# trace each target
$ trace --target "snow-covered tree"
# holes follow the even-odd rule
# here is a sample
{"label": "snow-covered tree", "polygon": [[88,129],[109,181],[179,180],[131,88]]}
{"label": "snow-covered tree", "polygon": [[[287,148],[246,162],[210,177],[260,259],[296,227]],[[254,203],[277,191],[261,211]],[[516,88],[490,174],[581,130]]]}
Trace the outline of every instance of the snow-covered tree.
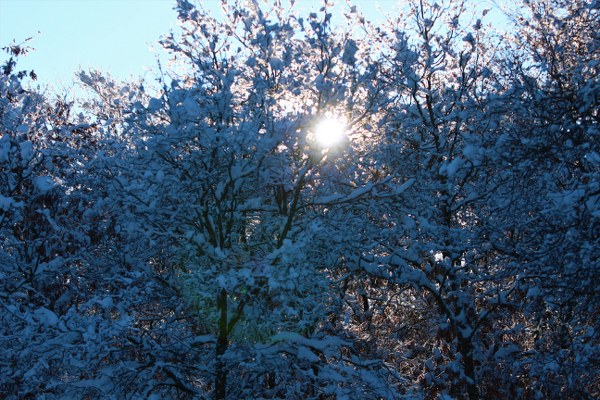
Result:
{"label": "snow-covered tree", "polygon": [[[424,363],[413,371],[428,391],[458,396],[464,394],[473,400],[482,395],[488,344],[483,342],[485,325],[504,304],[514,282],[514,272],[500,264],[491,245],[485,221],[491,217],[487,208],[495,190],[490,178],[496,167],[486,165],[485,148],[498,134],[493,113],[494,72],[489,66],[494,54],[492,43],[483,33],[481,20],[474,18],[470,21],[463,4],[410,2],[406,15],[397,18],[387,36],[388,59],[381,78],[390,86],[393,99],[380,123],[382,172],[413,183],[401,197],[376,210],[376,228],[367,234],[374,249],[364,256],[367,268],[385,268],[391,289],[382,291],[391,311],[396,309],[394,319],[400,320],[405,312],[414,322],[404,322],[404,330],[413,333],[407,339],[413,346],[394,345],[395,357],[408,358],[407,367],[417,359]],[[413,307],[418,307],[425,313],[420,317],[414,314]],[[372,296],[382,298],[381,290],[375,290]],[[418,334],[428,339],[415,341]],[[393,333],[401,327],[389,327]],[[416,352],[424,352],[416,359]]]}
{"label": "snow-covered tree", "polygon": [[[205,374],[197,374],[184,364],[178,368],[191,393],[213,392],[214,398],[254,396],[317,397],[323,394],[376,393],[380,396],[393,397],[389,384],[380,384],[391,376],[378,363],[362,366],[359,358],[347,361],[342,338],[329,338],[328,321],[337,314],[340,300],[333,289],[340,254],[335,237],[344,227],[329,228],[327,214],[336,205],[357,202],[377,187],[370,180],[366,121],[375,113],[380,96],[366,41],[348,29],[351,21],[360,21],[355,12],[348,12],[346,28],[334,33],[329,8],[309,15],[305,21],[280,5],[245,3],[224,4],[225,20],[219,21],[185,0],[176,5],[182,25],[182,37],[168,36],[162,44],[187,64],[181,73],[165,84],[163,97],[150,99],[132,127],[137,133],[137,158],[131,160],[131,180],[124,185],[124,196],[129,196],[135,227],[144,231],[157,253],[152,256],[157,268],[170,268],[169,284],[177,290],[179,301],[189,307],[182,315],[188,327],[187,342],[208,369]],[[318,141],[322,122],[335,119],[345,125],[346,138],[329,148]],[[298,368],[280,368],[287,362]]]}
{"label": "snow-covered tree", "polygon": [[73,355],[68,349],[69,345],[77,347],[77,334],[87,329],[84,317],[78,307],[86,296],[80,273],[83,267],[79,257],[88,244],[89,239],[84,228],[77,220],[81,216],[74,197],[69,195],[77,167],[71,152],[69,141],[91,129],[88,125],[67,125],[69,105],[59,101],[52,102],[22,84],[26,77],[35,78],[35,74],[15,70],[17,59],[29,50],[24,44],[14,44],[4,49],[10,54],[3,67],[0,77],[0,246],[1,282],[0,291],[2,331],[2,356],[0,389],[7,398],[38,397],[58,390],[65,376],[71,374],[78,367],[70,368]]}
{"label": "snow-covered tree", "polygon": [[119,184],[113,178],[127,145],[115,139],[106,123],[88,123],[83,115],[74,115],[72,105],[60,99],[50,100],[22,83],[26,76],[36,76],[16,71],[16,58],[24,54],[26,47],[14,45],[6,49],[11,53],[0,78],[1,97],[0,122],[1,135],[0,170],[1,187],[0,234],[2,325],[2,356],[0,390],[5,398],[104,396],[123,379],[128,378],[129,364],[124,371],[110,364],[124,358],[130,360],[128,335],[140,322],[135,309],[143,303],[147,317],[148,289],[154,281],[138,264],[132,267],[137,243],[127,244],[115,225]]}
{"label": "snow-covered tree", "polygon": [[514,18],[519,28],[510,56],[513,67],[506,71],[514,77],[512,93],[504,97],[505,105],[500,108],[506,116],[506,129],[494,148],[498,158],[503,158],[506,168],[497,177],[504,187],[506,221],[511,224],[510,239],[498,248],[522,266],[518,301],[523,303],[523,327],[518,345],[522,350],[512,366],[528,378],[520,385],[526,387],[531,396],[584,398],[598,392],[598,376],[593,366],[598,356],[598,319],[593,310],[598,305],[598,253],[599,159],[600,143],[598,139],[599,68],[598,3],[593,1],[533,1],[522,3],[522,14]]}
{"label": "snow-covered tree", "polygon": [[157,92],[147,81],[118,82],[101,71],[81,71],[77,77],[90,96],[77,103],[45,97],[23,83],[35,73],[16,70],[16,58],[28,51],[24,45],[8,46],[9,60],[2,66],[0,81],[0,394],[5,398],[417,398],[594,398],[598,396],[598,225],[600,154],[598,139],[598,3],[591,0],[525,0],[514,17],[515,31],[495,37],[486,21],[490,10],[470,13],[469,2],[412,0],[402,5],[400,14],[378,25],[366,20],[357,7],[324,1],[320,9],[302,16],[292,5],[266,1],[222,1],[223,16],[217,18],[187,0],[174,2],[181,27],[160,42],[173,55],[173,63],[161,71]]}

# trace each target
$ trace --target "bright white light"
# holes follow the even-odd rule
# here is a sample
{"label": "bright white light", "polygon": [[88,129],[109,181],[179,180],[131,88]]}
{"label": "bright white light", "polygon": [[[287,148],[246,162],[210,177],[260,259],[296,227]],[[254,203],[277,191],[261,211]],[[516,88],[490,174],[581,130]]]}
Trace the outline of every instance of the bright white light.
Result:
{"label": "bright white light", "polygon": [[315,140],[323,147],[330,147],[335,145],[343,140],[345,136],[346,130],[346,126],[341,120],[331,117],[327,117],[320,121],[316,127],[314,133]]}

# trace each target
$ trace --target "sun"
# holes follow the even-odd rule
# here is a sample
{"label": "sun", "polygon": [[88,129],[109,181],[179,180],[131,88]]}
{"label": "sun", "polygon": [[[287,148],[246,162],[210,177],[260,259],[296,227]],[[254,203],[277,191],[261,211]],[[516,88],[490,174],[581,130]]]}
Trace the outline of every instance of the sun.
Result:
{"label": "sun", "polygon": [[313,134],[316,141],[323,147],[328,148],[340,143],[346,136],[346,124],[341,119],[333,117],[324,117],[316,126]]}

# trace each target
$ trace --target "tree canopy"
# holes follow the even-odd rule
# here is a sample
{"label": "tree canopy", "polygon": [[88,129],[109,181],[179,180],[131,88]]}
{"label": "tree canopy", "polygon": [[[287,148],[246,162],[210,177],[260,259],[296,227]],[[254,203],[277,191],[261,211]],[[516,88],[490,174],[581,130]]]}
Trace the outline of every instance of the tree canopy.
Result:
{"label": "tree canopy", "polygon": [[415,0],[380,24],[367,20],[357,7],[324,1],[321,10],[304,15],[281,1],[222,1],[223,17],[215,17],[188,0],[175,1],[181,29],[165,35],[160,43],[178,63],[161,71],[157,92],[148,91],[145,81],[119,82],[103,71],[80,71],[76,78],[91,96],[70,103],[34,89],[35,71],[18,71],[18,60],[30,50],[25,43],[8,45],[0,74],[0,394],[2,398],[173,399],[533,399],[546,398],[586,399],[599,398],[600,113],[600,7],[596,0],[522,0],[511,17],[513,32],[495,32],[487,10],[477,16],[464,2]]}

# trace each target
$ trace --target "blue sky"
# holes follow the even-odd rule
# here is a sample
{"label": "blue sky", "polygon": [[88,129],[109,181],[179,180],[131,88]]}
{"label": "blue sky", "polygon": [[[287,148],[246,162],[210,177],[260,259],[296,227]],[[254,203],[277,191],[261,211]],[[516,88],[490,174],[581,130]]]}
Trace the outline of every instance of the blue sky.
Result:
{"label": "blue sky", "polygon": [[[151,80],[154,75],[148,69],[156,67],[156,54],[164,54],[157,42],[161,36],[177,26],[176,12],[172,9],[176,0],[0,0],[0,46],[4,47],[14,40],[18,43],[29,37],[34,37],[29,46],[37,49],[19,61],[19,69],[34,69],[39,77],[38,83],[43,89],[49,85],[60,94],[77,92],[77,88],[73,86],[74,73],[80,68],[97,68],[119,79],[126,79],[132,76],[143,76]],[[382,16],[380,11],[389,12],[394,9],[396,2],[392,0],[352,0],[369,18],[374,19]],[[218,0],[203,0],[203,6],[218,13],[220,9]],[[319,6],[321,0],[298,0],[301,9]],[[379,13],[372,4],[381,6]],[[0,61],[6,60],[2,53]]]}
{"label": "blue sky", "polygon": [[145,75],[147,68],[156,66],[155,57],[156,53],[150,51],[151,45],[160,50],[156,43],[160,36],[176,26],[176,15],[172,8],[175,1],[167,0],[0,0],[0,43],[3,47],[15,39],[18,43],[28,37],[34,36],[29,45],[37,49],[21,60],[18,67],[35,70],[42,85],[53,82],[58,90],[67,89],[72,85],[73,75],[80,68],[94,67],[107,71],[116,77],[125,78],[131,75]]}
{"label": "blue sky", "polygon": [[[4,47],[15,40],[19,43],[30,36],[34,38],[28,44],[36,50],[19,61],[19,69],[34,69],[38,76],[38,82],[43,88],[50,84],[61,94],[77,90],[72,83],[75,72],[81,68],[97,68],[119,79],[126,79],[132,76],[143,76],[152,80],[153,75],[148,69],[156,67],[156,56],[165,54],[157,43],[161,36],[177,26],[177,17],[173,7],[176,0],[0,0],[0,46]],[[203,0],[203,7],[220,14],[219,0]],[[303,5],[320,4],[320,0],[300,0]],[[2,54],[0,60],[6,59]]]}

